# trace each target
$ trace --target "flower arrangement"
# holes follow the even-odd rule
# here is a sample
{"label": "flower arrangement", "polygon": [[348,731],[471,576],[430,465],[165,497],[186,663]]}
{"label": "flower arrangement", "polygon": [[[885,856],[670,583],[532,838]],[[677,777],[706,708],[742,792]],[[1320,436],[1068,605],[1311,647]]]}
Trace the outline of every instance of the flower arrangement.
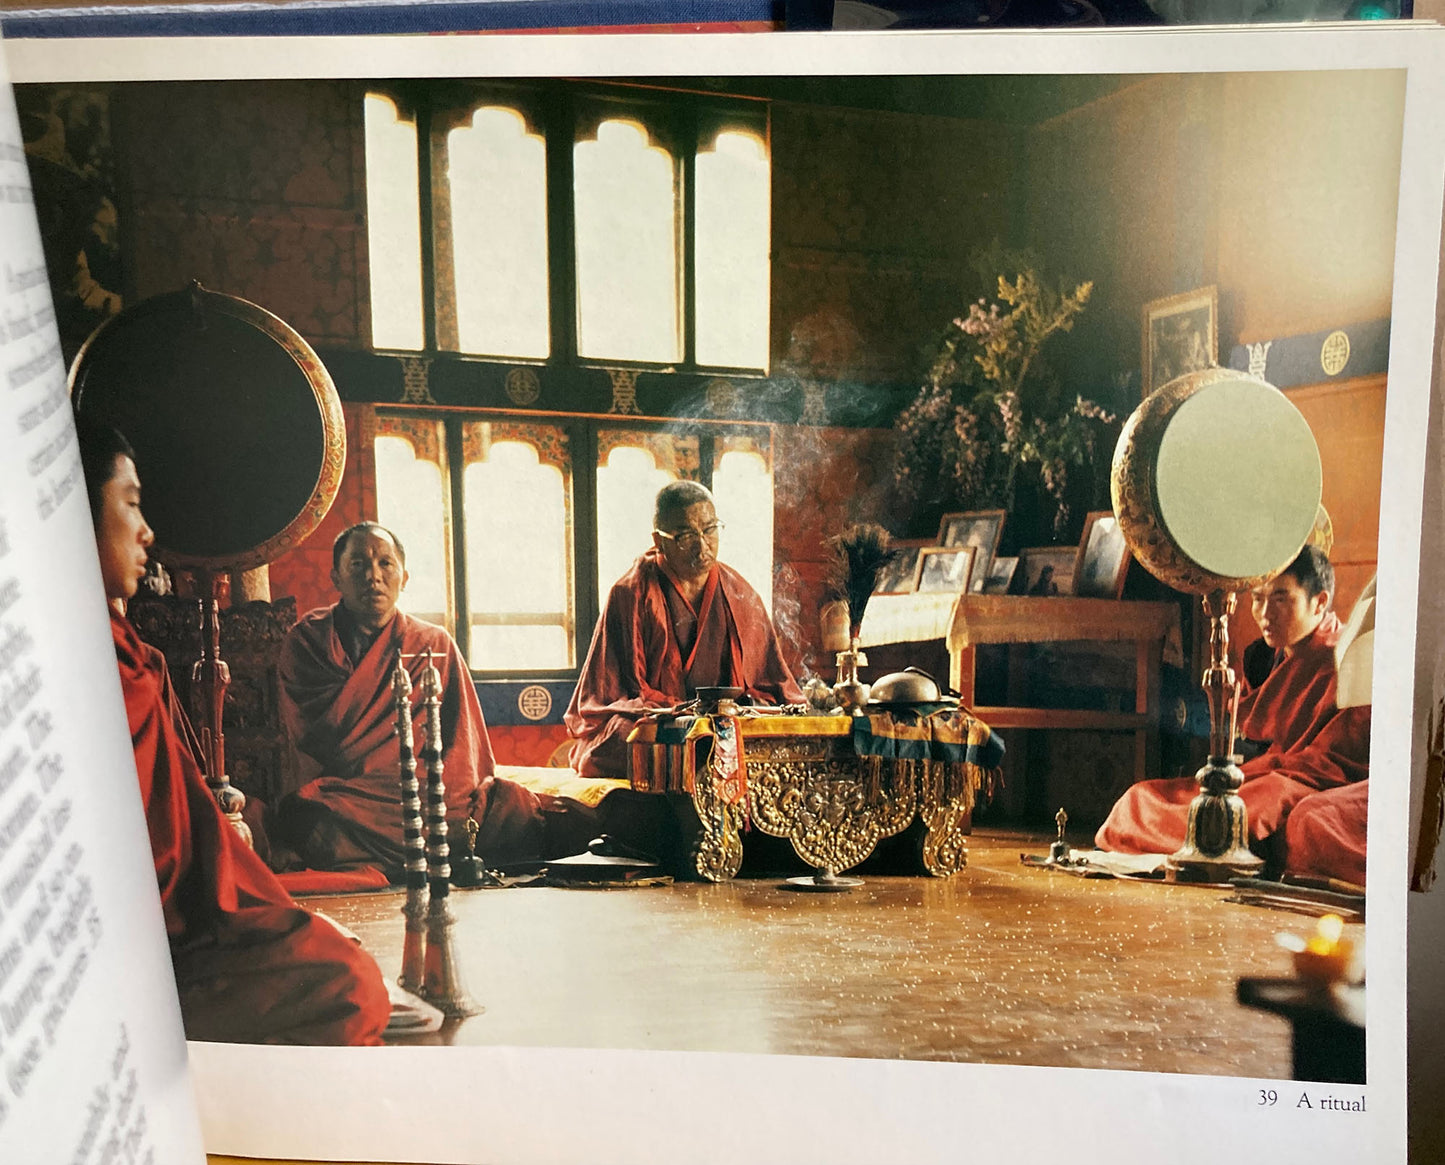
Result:
{"label": "flower arrangement", "polygon": [[1094,290],[1091,282],[1054,288],[1046,284],[1034,266],[1023,266],[1013,279],[998,274],[995,300],[980,298],[948,326],[932,354],[923,386],[894,424],[899,443],[894,478],[905,503],[958,509],[1014,508],[1016,494],[1031,471],[1046,500],[1054,535],[1059,533],[1069,520],[1068,488],[1071,472],[1093,469],[1102,428],[1116,419],[1097,404],[1076,394],[1070,400],[1039,358],[1045,341],[1056,332],[1071,330]]}

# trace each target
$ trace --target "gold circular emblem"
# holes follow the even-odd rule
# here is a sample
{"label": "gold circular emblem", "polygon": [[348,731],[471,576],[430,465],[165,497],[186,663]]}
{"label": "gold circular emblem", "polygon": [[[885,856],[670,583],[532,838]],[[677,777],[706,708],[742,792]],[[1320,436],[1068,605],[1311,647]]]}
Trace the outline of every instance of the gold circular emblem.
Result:
{"label": "gold circular emblem", "polygon": [[546,687],[533,684],[522,689],[518,695],[517,702],[518,710],[522,716],[531,721],[538,721],[544,719],[552,709],[552,695]]}
{"label": "gold circular emblem", "polygon": [[708,408],[713,415],[727,415],[736,411],[739,399],[737,387],[729,380],[722,378],[715,378],[707,384],[705,391]]}
{"label": "gold circular emblem", "polygon": [[1342,371],[1348,362],[1350,354],[1350,343],[1347,334],[1341,330],[1335,330],[1327,336],[1321,349],[1320,360],[1323,371],[1330,376],[1336,375]]}
{"label": "gold circular emblem", "polygon": [[535,403],[540,397],[540,380],[533,368],[519,367],[508,371],[505,382],[505,392],[509,399],[518,406],[526,406]]}

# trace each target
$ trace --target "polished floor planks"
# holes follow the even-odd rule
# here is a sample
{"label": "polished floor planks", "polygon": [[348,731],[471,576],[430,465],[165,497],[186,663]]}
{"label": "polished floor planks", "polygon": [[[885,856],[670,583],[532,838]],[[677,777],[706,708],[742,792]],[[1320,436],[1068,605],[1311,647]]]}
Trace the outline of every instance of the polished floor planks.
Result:
{"label": "polished floor planks", "polygon": [[[1047,841],[986,833],[972,839],[969,869],[951,880],[874,876],[848,894],[807,894],[784,889],[780,877],[611,891],[523,888],[454,893],[457,953],[469,992],[487,1010],[446,1032],[452,1043],[739,1052],[1025,1064],[1283,1078],[1290,1074],[1289,1027],[1281,1020],[1237,1005],[1234,985],[1241,975],[1288,975],[1288,958],[1272,940],[1280,929],[1308,930],[1311,920],[1225,901],[1226,893],[1210,888],[1087,880],[1020,866],[1019,851],[1046,851]],[[357,932],[390,977],[400,967],[402,895],[385,894],[308,901]]]}

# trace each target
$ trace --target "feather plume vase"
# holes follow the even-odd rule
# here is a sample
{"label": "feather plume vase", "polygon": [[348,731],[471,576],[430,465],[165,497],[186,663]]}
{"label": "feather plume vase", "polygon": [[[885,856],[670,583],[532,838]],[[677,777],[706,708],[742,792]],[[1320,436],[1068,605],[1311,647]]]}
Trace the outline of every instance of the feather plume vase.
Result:
{"label": "feather plume vase", "polygon": [[832,555],[826,580],[826,596],[830,601],[841,600],[847,604],[849,629],[849,648],[836,654],[837,680],[833,688],[834,699],[845,712],[859,711],[869,699],[869,686],[861,681],[859,669],[868,664],[859,640],[865,610],[882,570],[897,554],[890,546],[890,535],[880,525],[864,523],[851,526],[829,541]]}

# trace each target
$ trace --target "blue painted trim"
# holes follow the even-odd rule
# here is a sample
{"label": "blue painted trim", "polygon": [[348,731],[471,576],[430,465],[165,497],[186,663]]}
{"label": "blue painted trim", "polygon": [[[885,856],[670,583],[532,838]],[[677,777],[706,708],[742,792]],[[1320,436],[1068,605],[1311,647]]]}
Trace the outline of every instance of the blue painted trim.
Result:
{"label": "blue painted trim", "polygon": [[[487,724],[494,726],[543,726],[560,724],[576,685],[573,680],[483,680],[474,682]],[[546,715],[535,719],[523,715],[518,706],[518,700],[522,690],[534,686],[544,688],[551,698],[551,705]]]}
{"label": "blue painted trim", "polygon": [[282,5],[252,3],[92,8],[20,9],[0,14],[0,27],[7,39],[80,37],[364,35],[624,26],[655,24],[703,24],[753,21],[782,22],[784,0],[470,0],[345,0],[294,0]]}
{"label": "blue painted trim", "polygon": [[[1280,389],[1386,373],[1388,367],[1390,320],[1386,319],[1350,324],[1317,332],[1271,340],[1267,355],[1263,378]],[[1322,367],[1320,357],[1324,340],[1336,330],[1347,334],[1350,345],[1349,357],[1343,368],[1334,375],[1327,375]],[[1228,367],[1246,372],[1249,367],[1249,351],[1245,345],[1237,345],[1229,356]]]}

